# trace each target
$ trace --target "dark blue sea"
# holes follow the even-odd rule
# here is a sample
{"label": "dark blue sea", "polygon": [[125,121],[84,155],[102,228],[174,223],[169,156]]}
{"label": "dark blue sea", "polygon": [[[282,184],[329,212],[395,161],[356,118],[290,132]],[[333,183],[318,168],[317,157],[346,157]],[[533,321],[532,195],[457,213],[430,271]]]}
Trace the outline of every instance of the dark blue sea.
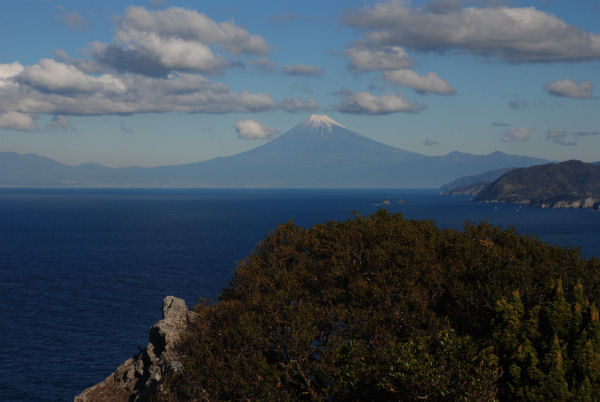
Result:
{"label": "dark blue sea", "polygon": [[[2,314],[0,324],[0,400],[68,401],[83,389],[102,380],[120,364],[147,344],[149,327],[161,317],[160,309],[165,295],[183,297],[191,308],[199,298],[215,298],[232,277],[237,262],[247,256],[261,239],[277,224],[291,220],[306,227],[318,222],[349,219],[353,210],[366,215],[384,207],[394,212],[402,212],[405,218],[434,220],[439,227],[462,228],[464,221],[478,222],[482,220],[504,227],[514,226],[522,233],[533,234],[550,243],[582,247],[584,256],[600,256],[600,213],[588,210],[552,210],[531,208],[508,204],[475,204],[468,197],[444,196],[430,190],[164,190],[0,189],[0,294],[2,298]],[[382,206],[383,199],[389,199],[392,205]],[[405,206],[397,204],[397,200],[406,200]]]}

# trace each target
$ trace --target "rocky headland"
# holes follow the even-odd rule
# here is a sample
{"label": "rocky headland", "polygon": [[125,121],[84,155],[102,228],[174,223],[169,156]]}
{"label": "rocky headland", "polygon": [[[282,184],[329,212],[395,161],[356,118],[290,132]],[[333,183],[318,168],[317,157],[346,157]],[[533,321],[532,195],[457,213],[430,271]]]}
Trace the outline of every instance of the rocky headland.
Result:
{"label": "rocky headland", "polygon": [[560,163],[539,165],[527,168],[521,168],[512,170],[486,186],[476,195],[475,201],[484,202],[503,202],[525,204],[545,208],[586,208],[600,210],[600,166],[575,160]]}
{"label": "rocky headland", "polygon": [[162,309],[163,319],[159,321],[150,329],[148,346],[120,365],[115,372],[108,376],[104,381],[85,390],[74,398],[74,402],[109,401],[142,401],[150,399],[150,397],[161,393],[162,379],[171,372],[181,372],[182,366],[176,347],[181,337],[187,329],[190,321],[195,313],[188,310],[184,300],[172,296],[168,296],[164,299]]}

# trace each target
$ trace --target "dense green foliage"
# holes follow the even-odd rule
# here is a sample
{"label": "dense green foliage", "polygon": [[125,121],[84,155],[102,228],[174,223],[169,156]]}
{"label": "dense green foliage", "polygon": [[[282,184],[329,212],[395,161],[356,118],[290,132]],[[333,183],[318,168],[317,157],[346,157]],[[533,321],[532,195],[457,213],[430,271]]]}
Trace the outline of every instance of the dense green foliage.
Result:
{"label": "dense green foliage", "polygon": [[235,278],[216,304],[200,303],[189,335],[180,347],[185,359],[182,374],[171,376],[165,384],[172,399],[189,400],[506,400],[570,399],[591,400],[600,389],[600,329],[596,307],[600,293],[600,259],[582,259],[578,250],[551,246],[529,237],[485,224],[465,226],[464,231],[440,230],[431,222],[406,220],[382,210],[369,217],[357,217],[346,222],[331,222],[304,229],[291,223],[279,226],[258,245],[256,251],[239,265]]}

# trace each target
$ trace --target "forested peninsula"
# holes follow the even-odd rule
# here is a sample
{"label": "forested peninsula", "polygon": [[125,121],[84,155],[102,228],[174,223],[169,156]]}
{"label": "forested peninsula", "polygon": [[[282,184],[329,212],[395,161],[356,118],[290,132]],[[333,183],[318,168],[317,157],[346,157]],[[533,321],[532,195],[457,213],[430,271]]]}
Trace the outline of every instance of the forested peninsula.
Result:
{"label": "forested peninsula", "polygon": [[475,198],[476,201],[521,203],[544,208],[587,208],[600,210],[600,165],[587,163],[575,160],[560,163],[539,165],[531,167],[511,170],[498,179],[479,190]]}
{"label": "forested peninsula", "polygon": [[600,259],[583,259],[578,249],[552,246],[532,237],[486,224],[466,224],[462,231],[437,228],[432,221],[405,220],[401,215],[381,210],[369,217],[356,216],[345,222],[331,221],[306,229],[289,222],[274,229],[238,267],[234,278],[216,302],[200,301],[190,313],[179,299],[168,298],[163,309],[164,319],[152,328],[149,347],[127,362],[101,384],[82,393],[76,400],[96,400],[108,395],[115,400],[271,400],[275,401],[314,400],[346,401],[355,400],[595,400],[600,392]]}

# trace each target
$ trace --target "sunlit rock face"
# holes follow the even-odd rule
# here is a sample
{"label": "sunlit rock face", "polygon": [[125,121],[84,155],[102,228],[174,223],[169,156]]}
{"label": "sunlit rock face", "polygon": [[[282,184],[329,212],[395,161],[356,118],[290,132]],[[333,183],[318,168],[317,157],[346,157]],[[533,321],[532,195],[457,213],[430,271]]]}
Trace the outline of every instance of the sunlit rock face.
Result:
{"label": "sunlit rock face", "polygon": [[173,371],[180,372],[182,367],[179,357],[175,350],[182,334],[186,331],[188,323],[195,313],[189,311],[183,300],[172,296],[168,296],[164,299],[162,309],[163,319],[159,321],[150,329],[149,342],[146,348],[119,366],[115,372],[110,375],[102,382],[85,390],[74,398],[74,402],[111,401],[139,401],[146,400],[151,396],[161,392],[161,383],[165,375]]}

